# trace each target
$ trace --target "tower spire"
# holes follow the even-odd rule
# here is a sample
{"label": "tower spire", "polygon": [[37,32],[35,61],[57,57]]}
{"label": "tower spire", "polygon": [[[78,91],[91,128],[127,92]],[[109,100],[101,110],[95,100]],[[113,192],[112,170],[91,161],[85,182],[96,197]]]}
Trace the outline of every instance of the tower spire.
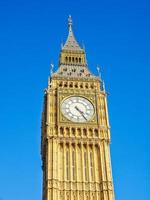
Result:
{"label": "tower spire", "polygon": [[68,36],[66,42],[63,47],[62,50],[64,49],[65,50],[77,51],[75,50],[79,51],[83,51],[83,50],[79,45],[74,36],[72,28],[73,23],[71,15],[69,15],[68,20],[68,25],[69,31]]}
{"label": "tower spire", "polygon": [[70,77],[86,78],[96,78],[88,69],[88,64],[87,64],[85,48],[84,47],[80,47],[75,38],[73,33],[72,26],[73,24],[71,15],[69,15],[68,20],[68,35],[67,39],[65,43],[61,48],[60,55],[59,64],[59,68],[56,73],[53,74],[53,77]]}

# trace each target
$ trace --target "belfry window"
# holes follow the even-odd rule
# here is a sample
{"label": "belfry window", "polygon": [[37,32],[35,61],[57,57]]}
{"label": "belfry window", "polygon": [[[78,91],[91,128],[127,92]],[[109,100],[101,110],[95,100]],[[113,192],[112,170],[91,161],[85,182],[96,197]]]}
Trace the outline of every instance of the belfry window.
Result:
{"label": "belfry window", "polygon": [[76,164],[75,157],[75,151],[73,149],[72,156],[72,177],[74,181],[75,179],[75,162]]}
{"label": "belfry window", "polygon": [[68,57],[65,57],[65,61],[68,62]]}

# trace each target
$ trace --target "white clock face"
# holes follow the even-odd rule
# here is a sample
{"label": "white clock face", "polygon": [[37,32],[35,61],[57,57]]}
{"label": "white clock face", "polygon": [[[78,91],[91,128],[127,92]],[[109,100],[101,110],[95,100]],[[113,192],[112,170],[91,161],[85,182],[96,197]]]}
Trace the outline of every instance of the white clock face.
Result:
{"label": "white clock face", "polygon": [[94,114],[94,107],[92,103],[88,100],[85,98],[78,96],[73,96],[68,98],[63,101],[61,106],[61,110],[64,116],[71,121],[76,122],[86,122],[92,119],[92,118]]}

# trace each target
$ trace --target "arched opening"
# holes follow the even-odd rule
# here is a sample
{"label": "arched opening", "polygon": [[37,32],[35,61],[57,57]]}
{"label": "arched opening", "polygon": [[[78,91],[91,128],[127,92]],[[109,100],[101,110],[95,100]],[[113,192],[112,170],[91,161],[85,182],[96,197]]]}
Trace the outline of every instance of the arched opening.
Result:
{"label": "arched opening", "polygon": [[80,87],[81,88],[83,88],[83,84],[81,82]]}
{"label": "arched opening", "polygon": [[72,128],[72,135],[76,136],[75,135],[75,128]]}
{"label": "arched opening", "polygon": [[78,84],[76,82],[75,84],[75,88],[78,88]]}
{"label": "arched opening", "polygon": [[65,57],[65,62],[68,62],[68,57]]}
{"label": "arched opening", "polygon": [[98,137],[98,130],[96,128],[94,131],[96,137]]}
{"label": "arched opening", "polygon": [[85,84],[85,88],[88,89],[88,84]]}
{"label": "arched opening", "polygon": [[67,126],[66,131],[66,136],[69,136],[69,128]]}
{"label": "arched opening", "polygon": [[86,136],[87,134],[87,130],[85,129],[83,129],[83,135]]}
{"label": "arched opening", "polygon": [[81,129],[79,127],[77,130],[78,136],[81,136]]}
{"label": "arched opening", "polygon": [[92,85],[91,83],[91,89],[95,88],[94,87],[93,83]]}
{"label": "arched opening", "polygon": [[70,89],[71,88],[73,87],[73,83],[71,82],[69,85]]}
{"label": "arched opening", "polygon": [[67,87],[68,85],[66,81],[64,84],[64,87]]}
{"label": "arched opening", "polygon": [[62,82],[60,82],[59,85],[59,87],[62,87]]}
{"label": "arched opening", "polygon": [[61,127],[60,130],[60,134],[63,135],[63,127]]}

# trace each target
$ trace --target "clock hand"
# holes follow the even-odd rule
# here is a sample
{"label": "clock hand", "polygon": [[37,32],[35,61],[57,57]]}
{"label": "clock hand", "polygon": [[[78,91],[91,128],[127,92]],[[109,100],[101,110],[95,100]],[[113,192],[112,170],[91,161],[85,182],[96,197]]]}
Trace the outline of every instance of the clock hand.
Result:
{"label": "clock hand", "polygon": [[86,121],[87,121],[87,119],[82,112],[81,114]]}
{"label": "clock hand", "polygon": [[83,112],[76,106],[75,105],[75,109],[82,115],[85,120],[87,120],[87,118],[85,117]]}
{"label": "clock hand", "polygon": [[76,110],[80,112],[80,114],[84,114],[83,113],[77,106],[75,106]]}

